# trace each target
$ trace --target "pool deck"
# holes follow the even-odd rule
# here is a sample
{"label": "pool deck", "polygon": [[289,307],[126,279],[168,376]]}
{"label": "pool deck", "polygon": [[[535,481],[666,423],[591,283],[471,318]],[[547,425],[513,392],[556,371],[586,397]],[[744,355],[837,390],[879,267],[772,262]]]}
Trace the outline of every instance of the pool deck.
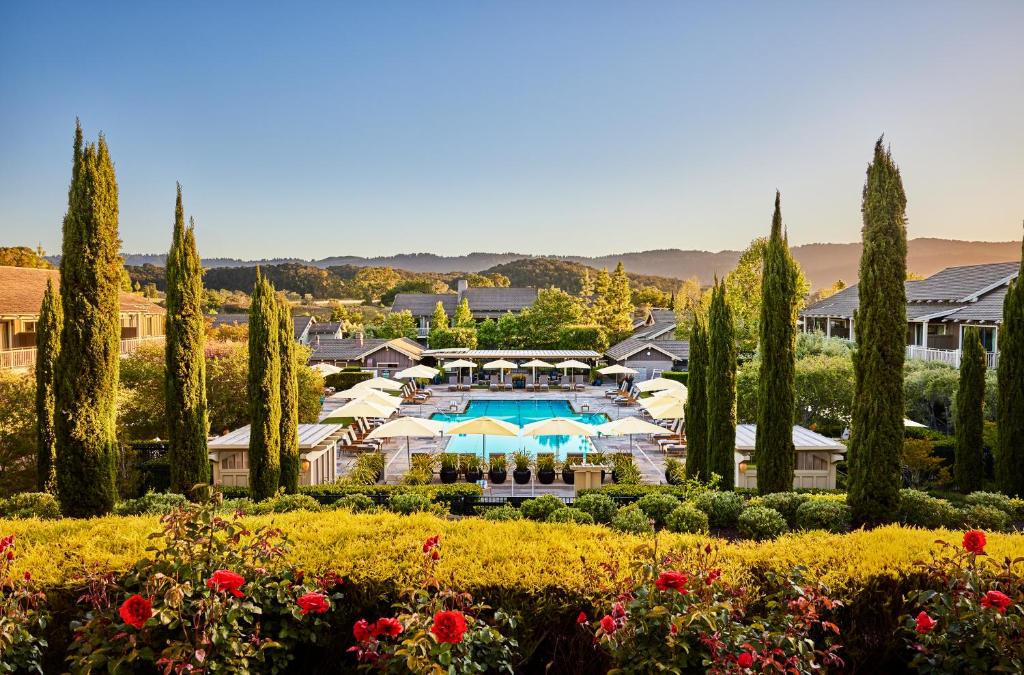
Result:
{"label": "pool deck", "polygon": [[[568,401],[575,412],[605,413],[611,419],[641,415],[638,406],[619,406],[603,395],[607,386],[590,387],[578,392],[553,391],[547,392],[529,392],[522,390],[495,392],[475,389],[469,392],[448,392],[446,386],[432,386],[434,394],[424,404],[403,404],[399,411],[400,415],[427,418],[438,412],[462,411],[470,400],[539,400]],[[646,436],[637,435],[633,437],[632,451],[636,464],[641,469],[644,483],[665,483],[664,468],[665,454]],[[510,469],[507,481],[501,485],[489,485],[484,496],[506,497],[533,494],[553,494],[563,497],[572,497],[575,487],[563,484],[560,474],[552,485],[542,485],[535,482],[524,485],[513,485]],[[386,456],[385,483],[398,483],[409,468],[405,439],[386,440],[382,450]],[[630,451],[629,436],[595,437],[591,439],[598,450],[609,453]],[[448,437],[436,439],[411,439],[411,452],[443,453]],[[354,455],[342,453],[339,458],[339,475],[344,477],[352,463]],[[323,417],[344,403],[327,400],[321,413]]]}

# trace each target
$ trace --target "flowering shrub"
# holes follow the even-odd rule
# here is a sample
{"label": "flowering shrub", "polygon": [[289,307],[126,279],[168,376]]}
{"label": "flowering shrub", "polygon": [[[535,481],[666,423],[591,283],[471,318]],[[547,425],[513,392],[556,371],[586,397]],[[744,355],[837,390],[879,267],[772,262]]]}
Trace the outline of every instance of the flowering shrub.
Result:
{"label": "flowering shrub", "polygon": [[513,672],[513,659],[516,642],[504,636],[498,626],[514,627],[512,619],[499,610],[495,612],[493,624],[484,619],[485,606],[475,603],[470,595],[442,587],[435,575],[435,566],[440,557],[441,544],[439,534],[427,539],[422,548],[423,578],[421,587],[408,590],[406,601],[396,605],[396,616],[379,618],[373,621],[361,619],[354,624],[353,631],[357,644],[349,649],[357,656],[361,669],[392,673],[458,673]]}
{"label": "flowering shrub", "polygon": [[44,607],[45,595],[32,589],[31,576],[28,572],[16,579],[11,575],[11,566],[14,559],[16,542],[13,534],[0,538],[0,672],[42,672],[43,649],[48,645],[41,636],[49,620],[49,614]]}
{"label": "flowering shrub", "polygon": [[287,538],[277,529],[260,528],[250,533],[237,518],[218,516],[216,498],[204,504],[184,506],[163,517],[152,559],[141,559],[123,579],[97,574],[86,575],[86,590],[78,601],[87,608],[84,621],[72,623],[75,630],[69,658],[72,673],[131,670],[148,663],[167,673],[222,671],[246,672],[252,669],[282,670],[292,657],[291,651],[302,642],[316,642],[321,621],[318,617],[330,609],[332,599],[339,599],[339,578],[331,573],[309,576],[280,564],[288,546]]}
{"label": "flowering shrub", "polygon": [[595,641],[609,652],[617,671],[625,673],[675,672],[736,673],[748,672],[811,673],[843,665],[835,639],[840,630],[829,618],[840,603],[830,600],[824,587],[803,583],[798,569],[793,576],[774,585],[779,589],[766,600],[764,613],[755,614],[747,607],[745,590],[729,584],[716,564],[717,551],[710,545],[668,556],[643,564],[628,577],[620,579],[614,566],[595,574],[595,585],[610,576],[609,612],[592,623],[585,618],[581,624],[594,631]]}
{"label": "flowering shrub", "polygon": [[914,612],[900,618],[906,630],[906,641],[913,653],[911,668],[924,673],[969,672],[1024,672],[1024,614],[1020,605],[1024,597],[1024,582],[1021,575],[1024,558],[993,560],[984,552],[987,542],[984,532],[972,530],[965,533],[960,546],[942,542],[940,552],[920,566],[932,589],[913,592],[908,598]]}

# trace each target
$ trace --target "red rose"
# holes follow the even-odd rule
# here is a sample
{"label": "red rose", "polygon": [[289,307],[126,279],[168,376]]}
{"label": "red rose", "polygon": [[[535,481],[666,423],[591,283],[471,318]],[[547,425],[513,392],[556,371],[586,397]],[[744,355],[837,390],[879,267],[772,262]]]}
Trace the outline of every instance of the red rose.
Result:
{"label": "red rose", "polygon": [[152,615],[152,605],[151,601],[137,594],[128,598],[121,606],[119,610],[120,616],[125,623],[132,626],[137,629],[141,630],[145,623]]}
{"label": "red rose", "polygon": [[374,626],[374,632],[379,635],[383,634],[392,637],[396,637],[403,632],[403,626],[400,621],[394,618],[386,617],[378,620]]}
{"label": "red rose", "polygon": [[971,530],[964,533],[962,545],[964,549],[971,553],[978,554],[985,554],[984,548],[987,542],[986,536],[984,532],[977,530]]}
{"label": "red rose", "polygon": [[366,642],[375,636],[373,635],[371,627],[365,619],[360,619],[353,625],[353,632],[354,636],[358,642]]}
{"label": "red rose", "polygon": [[426,540],[423,545],[423,552],[425,553],[429,552],[433,549],[438,546],[439,542],[440,535],[434,535]]}
{"label": "red rose", "polygon": [[720,578],[722,573],[720,569],[712,569],[708,574],[705,580],[705,584],[709,586],[711,585]]}
{"label": "red rose", "polygon": [[13,560],[14,556],[13,548],[15,539],[15,535],[10,535],[1,539],[0,540],[0,555],[3,555],[8,561]]}
{"label": "red rose", "polygon": [[342,584],[344,583],[342,576],[337,573],[329,570],[317,579],[317,585],[322,589],[326,590]]}
{"label": "red rose", "polygon": [[754,658],[752,654],[748,652],[743,652],[738,656],[737,661],[737,665],[741,668],[751,668],[754,662]]}
{"label": "red rose", "polygon": [[612,613],[613,618],[621,618],[626,616],[626,611],[622,602],[617,602],[613,604]]}
{"label": "red rose", "polygon": [[245,597],[239,589],[245,584],[245,578],[238,574],[228,570],[217,570],[207,582],[207,586],[218,592],[229,592],[237,598]]}
{"label": "red rose", "polygon": [[438,642],[456,644],[461,642],[466,629],[466,623],[463,613],[456,611],[442,611],[435,613],[433,624],[430,630],[434,635]]}
{"label": "red rose", "polygon": [[931,618],[925,611],[921,611],[916,618],[916,631],[920,634],[926,634],[932,631],[937,624],[937,621]]}
{"label": "red rose", "polygon": [[997,609],[1001,613],[1005,613],[1007,607],[1012,604],[1012,599],[1000,591],[992,590],[986,593],[982,598],[980,604],[985,607]]}
{"label": "red rose", "polygon": [[688,575],[675,571],[670,570],[661,573],[656,581],[656,586],[660,591],[675,590],[684,595],[688,593],[686,586],[688,579]]}
{"label": "red rose", "polygon": [[327,612],[330,608],[330,604],[327,598],[324,594],[315,592],[310,592],[299,597],[296,602],[301,609],[301,614],[304,615],[310,612],[321,614]]}
{"label": "red rose", "polygon": [[603,631],[607,634],[613,633],[616,629],[616,625],[615,621],[611,615],[605,615],[600,621],[600,626]]}
{"label": "red rose", "polygon": [[581,611],[578,616],[576,620],[577,625],[581,624],[586,623],[588,619],[587,618],[586,613]]}

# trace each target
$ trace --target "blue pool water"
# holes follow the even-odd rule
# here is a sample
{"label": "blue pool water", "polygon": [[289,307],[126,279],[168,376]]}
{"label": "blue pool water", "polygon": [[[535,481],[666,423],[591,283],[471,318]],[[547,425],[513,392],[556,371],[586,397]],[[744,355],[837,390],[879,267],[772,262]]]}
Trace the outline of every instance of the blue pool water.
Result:
{"label": "blue pool water", "polygon": [[[574,413],[568,401],[560,400],[479,400],[469,402],[464,413],[457,414],[445,413],[435,413],[431,419],[452,423],[485,416],[500,419],[520,426],[554,417],[564,417],[594,426],[609,421],[604,413]],[[585,436],[525,436],[513,437],[487,436],[486,441],[485,455],[498,454],[508,454],[522,449],[533,455],[540,453],[554,453],[560,460],[567,454],[581,454],[585,451],[592,452],[593,448]],[[458,435],[451,437],[446,448],[446,452],[479,454],[483,451],[481,435]]]}

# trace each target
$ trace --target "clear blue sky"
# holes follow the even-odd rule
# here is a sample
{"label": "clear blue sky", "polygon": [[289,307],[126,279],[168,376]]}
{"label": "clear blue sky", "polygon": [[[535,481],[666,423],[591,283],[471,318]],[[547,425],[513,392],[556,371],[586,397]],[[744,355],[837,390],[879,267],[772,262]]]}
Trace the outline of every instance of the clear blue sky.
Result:
{"label": "clear blue sky", "polygon": [[625,3],[621,2],[326,2],[299,10],[293,3],[9,2],[0,6],[0,244],[37,244],[57,251],[66,196],[74,118],[80,116],[88,138],[105,131],[118,169],[124,250],[161,253],[168,248],[175,180],[181,180],[203,256],[258,257],[485,251],[594,254],[654,248],[739,248],[768,229],[774,190],[780,187],[791,243],[858,240],[860,188],[873,141],[884,131],[903,170],[910,204],[910,235],[994,240],[1019,239],[1024,208],[1024,2]]}

